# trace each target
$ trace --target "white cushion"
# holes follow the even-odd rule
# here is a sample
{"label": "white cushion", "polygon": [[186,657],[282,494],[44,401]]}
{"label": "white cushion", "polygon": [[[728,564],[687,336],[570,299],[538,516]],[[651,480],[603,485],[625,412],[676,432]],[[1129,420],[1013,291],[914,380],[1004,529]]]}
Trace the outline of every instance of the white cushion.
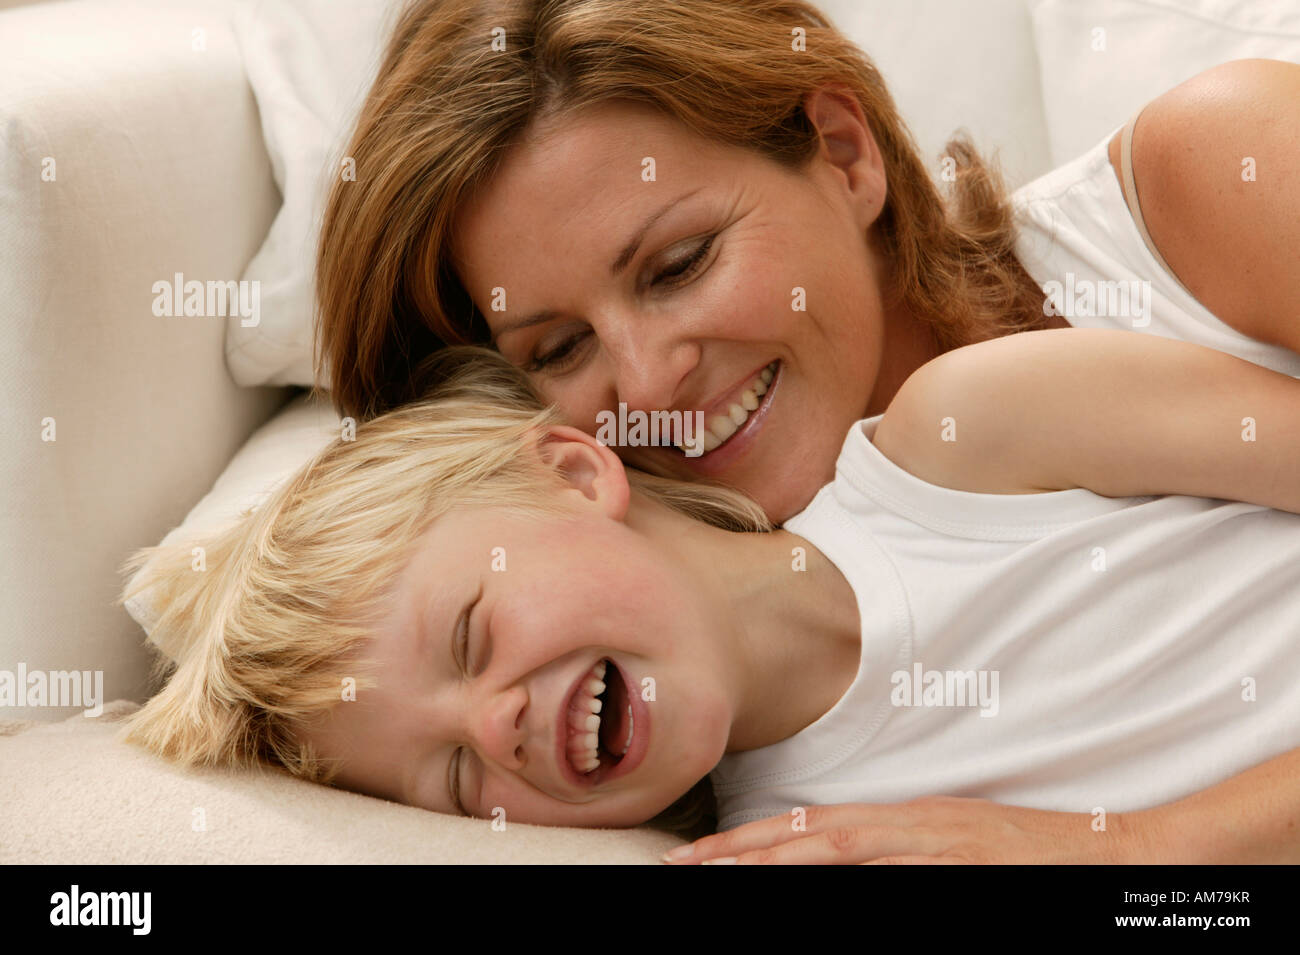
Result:
{"label": "white cushion", "polygon": [[1037,44],[1053,166],[1061,165],[1077,157],[1127,120],[1146,103],[1207,68],[1232,60],[1247,58],[1277,59],[1300,63],[1300,0],[1032,0],[1032,21]]}
{"label": "white cushion", "polygon": [[240,385],[312,384],[312,329],[315,245],[329,182],[338,174],[341,157],[367,90],[372,83],[399,5],[393,0],[273,0],[246,0],[235,7],[234,28],[260,114],[264,137],[283,203],[260,249],[241,277],[260,282],[260,322],[250,328],[234,322],[227,326],[226,357],[231,374]]}
{"label": "white cushion", "polygon": [[[313,257],[329,179],[338,174],[338,162],[395,20],[394,0],[365,0],[341,5],[333,0],[279,0],[275,3],[244,2],[237,10],[235,25],[284,204],[264,243],[242,278],[261,281],[260,322],[254,328],[231,322],[227,331],[227,363],[239,384],[312,384]],[[981,149],[999,147],[1013,188],[1050,169],[1030,22],[1023,0],[914,0],[901,15],[894,0],[824,0],[822,10],[876,61],[924,154],[938,168],[939,151],[957,126],[967,126]]]}
{"label": "white cushion", "polygon": [[[295,398],[278,414],[254,433],[234,457],[208,493],[190,510],[183,523],[169,532],[162,543],[197,539],[212,530],[238,519],[244,511],[260,504],[275,487],[289,478],[340,433],[341,420],[325,398],[304,393]],[[176,659],[175,648],[161,643],[153,632],[158,615],[147,590],[126,602],[126,609],[156,645],[172,659]],[[138,571],[132,582],[149,573],[152,568],[147,564]]]}

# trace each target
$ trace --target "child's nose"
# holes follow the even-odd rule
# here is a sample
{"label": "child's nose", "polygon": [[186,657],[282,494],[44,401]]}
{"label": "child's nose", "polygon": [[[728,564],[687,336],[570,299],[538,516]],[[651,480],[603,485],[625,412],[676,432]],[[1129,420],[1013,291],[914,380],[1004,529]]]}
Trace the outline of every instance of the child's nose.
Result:
{"label": "child's nose", "polygon": [[522,769],[527,762],[527,748],[529,744],[527,715],[529,701],[527,692],[523,687],[515,686],[477,700],[470,715],[468,731],[471,741],[481,756],[509,770],[516,771]]}

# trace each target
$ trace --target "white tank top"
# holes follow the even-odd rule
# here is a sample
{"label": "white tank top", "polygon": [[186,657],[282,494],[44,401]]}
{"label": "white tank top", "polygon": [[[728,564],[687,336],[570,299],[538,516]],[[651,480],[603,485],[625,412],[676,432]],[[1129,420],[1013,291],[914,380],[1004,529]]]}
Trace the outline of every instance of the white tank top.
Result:
{"label": "white tank top", "polygon": [[[816,545],[845,574],[856,596],[862,620],[862,652],[856,680],[832,709],[796,735],[765,748],[726,756],[711,774],[723,830],[800,806],[853,802],[894,802],[935,794],[977,797],[1037,808],[1085,813],[1138,810],[1185,797],[1300,745],[1300,516],[1249,504],[1174,495],[1108,499],[1083,489],[1028,495],[979,494],[932,486],[898,467],[871,444],[881,414],[854,425],[843,446],[834,481],[784,527]],[[1140,331],[1205,344],[1288,374],[1300,376],[1300,356],[1239,334],[1204,309],[1163,266],[1128,209],[1106,156],[1108,137],[1086,154],[1017,193],[1025,224],[1018,252],[1036,281],[1148,279],[1152,284],[1151,323]],[[1132,317],[1066,315],[1074,325],[1131,328]]]}
{"label": "white tank top", "polygon": [[[845,441],[834,481],[784,527],[818,547],[844,573],[855,593],[862,620],[860,666],[853,684],[831,710],[794,736],[773,745],[724,757],[712,774],[722,830],[799,806],[852,802],[896,802],[931,794],[979,797],[1036,808],[1078,812],[1138,810],[1184,797],[1300,745],[1300,516],[1249,504],[1174,495],[1108,499],[1081,488],[1033,495],[996,495],[957,491],[928,484],[893,464],[871,442],[879,415],[856,424]],[[945,693],[924,706],[931,670],[943,678]],[[946,682],[968,671],[973,675],[964,702]]]}
{"label": "white tank top", "polygon": [[[1132,202],[1127,203],[1108,157],[1108,145],[1116,129],[1080,157],[1019,189],[1012,198],[1019,235],[1015,252],[1028,273],[1046,290],[1053,281],[1059,285],[1058,309],[1074,327],[1123,328],[1204,345],[1300,378],[1300,356],[1284,347],[1261,342],[1235,330],[1201,305],[1172,273],[1147,232],[1132,179],[1131,136],[1141,112],[1123,126],[1121,166]],[[1111,315],[1105,295],[1095,294],[1091,309],[1080,295],[1066,294],[1091,282],[1095,291],[1103,283],[1144,281],[1150,282],[1149,325],[1129,312]]]}

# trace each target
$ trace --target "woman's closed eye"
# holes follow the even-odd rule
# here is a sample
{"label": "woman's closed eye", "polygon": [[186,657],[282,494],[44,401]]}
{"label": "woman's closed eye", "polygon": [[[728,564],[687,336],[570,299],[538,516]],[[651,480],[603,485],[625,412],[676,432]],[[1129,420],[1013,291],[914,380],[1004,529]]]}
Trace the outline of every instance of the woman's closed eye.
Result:
{"label": "woman's closed eye", "polygon": [[[580,355],[580,348],[586,344],[590,336],[590,328],[564,336],[553,346],[533,358],[525,367],[526,372],[535,373],[545,371],[555,374],[561,373],[574,363]],[[651,287],[666,285],[671,289],[683,284],[698,272],[700,264],[708,254],[716,237],[712,235],[706,238],[689,254],[671,263],[659,272],[651,283]]]}
{"label": "woman's closed eye", "polygon": [[582,332],[569,335],[561,339],[559,343],[542,354],[536,356],[525,367],[525,371],[531,373],[539,372],[544,370],[553,373],[558,373],[566,369],[576,357],[576,353],[582,341],[590,335],[590,328]]}
{"label": "woman's closed eye", "polygon": [[666,279],[672,280],[667,283],[671,286],[681,284],[680,280],[692,276],[709,251],[716,236],[708,236],[695,250],[688,255],[672,263],[659,273],[651,285],[659,285]]}

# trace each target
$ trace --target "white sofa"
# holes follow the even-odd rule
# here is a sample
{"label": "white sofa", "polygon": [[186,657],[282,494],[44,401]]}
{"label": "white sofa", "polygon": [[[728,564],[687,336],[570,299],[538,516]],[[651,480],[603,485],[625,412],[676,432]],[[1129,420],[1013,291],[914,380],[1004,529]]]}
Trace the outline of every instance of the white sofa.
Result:
{"label": "white sofa", "polygon": [[[112,741],[116,721],[147,698],[150,655],[139,624],[114,602],[123,584],[117,569],[130,550],[161,540],[208,494],[195,520],[263,487],[284,470],[262,459],[272,445],[302,457],[333,425],[333,412],[286,386],[237,386],[225,359],[234,320],[155,316],[152,285],[177,273],[202,279],[237,279],[257,253],[282,203],[258,108],[232,28],[233,0],[79,0],[26,4],[1,0],[0,97],[0,382],[7,436],[0,532],[0,669],[103,671],[104,713],[87,719],[77,707],[0,706],[0,862],[652,862],[678,839],[649,830],[590,832],[511,825],[508,836],[481,822],[446,817],[268,774],[184,773]],[[997,148],[1013,186],[1046,172],[1119,123],[1141,102],[1215,61],[1272,53],[1269,41],[1300,49],[1297,3],[1288,0],[1290,21],[1260,25],[1265,47],[1242,47],[1242,17],[1265,17],[1266,3],[1185,0],[1182,11],[1170,0],[921,0],[911,3],[830,0],[822,6],[875,57],[927,156],[936,157],[949,131],[965,124],[983,149]],[[1138,71],[1130,75],[1075,48],[1091,22],[1103,23]],[[1136,23],[1205,35],[1193,58],[1176,38],[1166,50],[1141,48]]]}

